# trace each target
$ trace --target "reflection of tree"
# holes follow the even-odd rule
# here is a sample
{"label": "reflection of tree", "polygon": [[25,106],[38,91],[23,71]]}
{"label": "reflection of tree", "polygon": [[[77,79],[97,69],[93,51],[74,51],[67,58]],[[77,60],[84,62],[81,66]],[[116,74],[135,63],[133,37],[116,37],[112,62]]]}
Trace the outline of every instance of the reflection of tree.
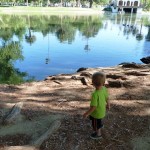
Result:
{"label": "reflection of tree", "polygon": [[148,28],[148,33],[146,37],[146,40],[149,41],[150,41],[150,25]]}
{"label": "reflection of tree", "polygon": [[28,27],[29,25],[28,31],[29,29],[28,35],[25,36],[26,42],[29,43],[30,43],[30,45],[34,43],[36,41],[36,37],[35,36],[31,34],[31,29],[30,16],[28,14]]}
{"label": "reflection of tree", "polygon": [[6,29],[2,29],[0,32],[0,37],[3,41],[5,43],[11,39],[13,35],[14,34],[12,29],[10,28],[4,28]]}
{"label": "reflection of tree", "polygon": [[50,60],[49,55],[49,33],[48,36],[48,55],[46,59],[45,60],[45,64],[48,64]]}
{"label": "reflection of tree", "polygon": [[136,39],[139,41],[143,39],[143,36],[141,32],[142,32],[142,24],[141,22],[140,32],[136,35]]}
{"label": "reflection of tree", "polygon": [[74,41],[75,34],[75,30],[71,25],[69,22],[64,22],[65,17],[63,17],[61,16],[59,20],[60,20],[59,27],[58,25],[58,30],[56,31],[56,35],[60,42],[64,42],[67,41],[68,43],[72,43],[73,39]]}
{"label": "reflection of tree", "polygon": [[87,37],[87,42],[84,48],[84,49],[86,52],[90,51],[89,43],[88,42],[89,39]]}
{"label": "reflection of tree", "polygon": [[0,33],[0,37],[5,41],[7,41],[13,37],[13,35],[15,35],[21,40],[25,33],[26,29],[26,25],[27,25],[28,31],[27,35],[25,37],[27,42],[31,44],[36,41],[36,38],[34,34],[33,36],[33,31],[40,32],[45,36],[49,33],[55,33],[60,42],[66,42],[71,43],[73,42],[75,38],[75,34],[77,29],[84,35],[89,37],[94,36],[98,33],[99,28],[101,27],[102,23],[98,16],[74,16],[70,17],[66,16],[41,16],[43,15],[36,16],[32,16],[28,15],[28,16],[2,15],[0,19],[0,28],[3,29]]}
{"label": "reflection of tree", "polygon": [[93,37],[97,35],[99,30],[99,29],[103,27],[102,21],[99,19],[98,21],[97,18],[93,18],[92,16],[85,16],[87,17],[83,18],[84,19],[84,23],[80,24],[79,25],[79,30],[81,31],[82,35],[86,37],[87,38]]}
{"label": "reflection of tree", "polygon": [[90,49],[88,41],[90,37],[95,37],[98,33],[99,29],[103,27],[102,21],[99,19],[97,19],[91,16],[84,16],[86,17],[82,18],[83,19],[82,22],[81,21],[78,25],[78,27],[83,36],[86,37],[87,41],[86,46],[85,44],[84,50],[89,51]]}
{"label": "reflection of tree", "polygon": [[31,44],[29,45],[31,45],[36,41],[36,37],[35,36],[31,34],[31,28],[27,29],[29,30],[29,34],[27,35],[25,35],[26,42]]}
{"label": "reflection of tree", "polygon": [[15,84],[17,84],[23,82],[24,80],[23,78],[28,75],[24,72],[20,72],[18,69],[14,68],[14,64],[13,66],[14,61],[19,60],[23,60],[23,58],[20,44],[17,42],[10,42],[6,45],[2,45],[4,46],[0,47],[0,69],[1,67],[0,72],[0,83]]}

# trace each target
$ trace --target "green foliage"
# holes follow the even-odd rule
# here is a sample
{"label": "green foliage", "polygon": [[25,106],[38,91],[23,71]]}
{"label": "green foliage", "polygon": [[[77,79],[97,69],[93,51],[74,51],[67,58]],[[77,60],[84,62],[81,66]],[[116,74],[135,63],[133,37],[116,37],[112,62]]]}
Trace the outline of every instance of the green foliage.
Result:
{"label": "green foliage", "polygon": [[141,2],[143,5],[143,9],[146,11],[150,11],[150,0],[142,0]]}
{"label": "green foliage", "polygon": [[107,4],[110,2],[107,0],[95,0],[93,1],[97,4],[104,4],[102,5]]}
{"label": "green foliage", "polygon": [[14,64],[13,66],[14,61],[19,60],[23,60],[23,58],[20,44],[17,42],[9,42],[6,46],[5,44],[1,47],[0,48],[0,69],[1,67],[0,74],[0,83],[14,84],[18,84],[24,81],[23,79],[27,74],[23,72],[20,72],[18,69],[14,68]]}
{"label": "green foliage", "polygon": [[146,10],[149,11],[150,11],[150,2],[148,2],[145,7]]}
{"label": "green foliage", "polygon": [[[22,52],[21,50],[21,46],[19,42],[10,42],[8,43],[6,44],[8,45],[2,45],[4,46],[0,47],[0,69],[1,67],[0,74],[0,83],[15,84],[19,84],[25,82],[25,81],[25,77],[26,77],[29,75],[25,72],[20,72],[19,69],[18,69],[14,67],[14,62],[17,60],[21,60],[19,61],[23,60]],[[35,78],[31,77],[27,79],[26,80],[27,81],[29,82],[35,80],[33,79]]]}

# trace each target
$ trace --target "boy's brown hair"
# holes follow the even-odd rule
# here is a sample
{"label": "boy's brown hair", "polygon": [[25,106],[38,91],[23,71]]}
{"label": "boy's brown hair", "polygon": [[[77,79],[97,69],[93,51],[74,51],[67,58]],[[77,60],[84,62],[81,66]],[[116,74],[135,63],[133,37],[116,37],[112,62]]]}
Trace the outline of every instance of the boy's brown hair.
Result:
{"label": "boy's brown hair", "polygon": [[92,78],[92,82],[94,86],[98,87],[99,86],[103,86],[105,82],[106,76],[104,73],[100,72],[97,72],[93,74]]}

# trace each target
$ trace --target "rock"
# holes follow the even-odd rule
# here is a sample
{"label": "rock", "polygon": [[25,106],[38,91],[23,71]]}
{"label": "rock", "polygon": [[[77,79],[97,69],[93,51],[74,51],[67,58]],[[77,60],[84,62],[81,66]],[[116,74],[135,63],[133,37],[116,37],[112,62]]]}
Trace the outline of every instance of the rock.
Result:
{"label": "rock", "polygon": [[150,56],[146,57],[144,57],[140,59],[142,62],[146,64],[150,64]]}
{"label": "rock", "polygon": [[82,67],[78,69],[77,72],[80,72],[86,70],[87,68]]}
{"label": "rock", "polygon": [[82,76],[83,76],[87,77],[92,78],[92,75],[88,72],[83,72],[79,75]]}
{"label": "rock", "polygon": [[117,80],[114,81],[108,80],[108,87],[110,87],[121,88],[123,86],[121,81]]}
{"label": "rock", "polygon": [[123,63],[119,65],[122,65],[123,68],[142,68],[142,66],[135,63]]}
{"label": "rock", "polygon": [[127,75],[140,76],[145,76],[150,74],[144,73],[143,73],[135,71],[132,71],[124,73]]}
{"label": "rock", "polygon": [[121,75],[112,74],[108,74],[107,73],[106,78],[110,78],[115,79],[123,78],[123,76]]}
{"label": "rock", "polygon": [[58,75],[56,76],[48,77],[44,80],[68,80],[72,77],[70,76],[66,75],[68,76],[62,75]]}
{"label": "rock", "polygon": [[130,88],[135,87],[134,83],[133,83],[130,81],[126,81],[124,82],[123,83],[123,87],[128,88]]}
{"label": "rock", "polygon": [[[118,65],[121,65],[131,64],[130,62],[129,62],[123,62]],[[134,64],[136,63],[132,62],[132,64]]]}
{"label": "rock", "polygon": [[81,81],[83,85],[88,85],[89,81],[87,78],[83,77],[82,76]]}

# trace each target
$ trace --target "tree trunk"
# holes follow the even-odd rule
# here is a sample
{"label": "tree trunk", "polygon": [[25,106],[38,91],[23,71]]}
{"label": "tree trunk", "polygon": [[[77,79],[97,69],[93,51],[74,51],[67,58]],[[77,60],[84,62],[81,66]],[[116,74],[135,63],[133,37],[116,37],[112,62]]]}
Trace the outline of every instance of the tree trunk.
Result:
{"label": "tree trunk", "polygon": [[4,116],[3,121],[4,124],[8,124],[14,122],[18,117],[20,115],[21,109],[23,106],[23,102],[18,102],[20,103],[15,104],[6,116]]}
{"label": "tree trunk", "polygon": [[42,135],[40,136],[42,137],[40,137],[36,140],[32,142],[31,141],[31,145],[32,145],[38,148],[39,147],[40,147],[42,143],[52,135],[54,131],[55,131],[60,127],[61,123],[60,121],[54,121],[46,132]]}

